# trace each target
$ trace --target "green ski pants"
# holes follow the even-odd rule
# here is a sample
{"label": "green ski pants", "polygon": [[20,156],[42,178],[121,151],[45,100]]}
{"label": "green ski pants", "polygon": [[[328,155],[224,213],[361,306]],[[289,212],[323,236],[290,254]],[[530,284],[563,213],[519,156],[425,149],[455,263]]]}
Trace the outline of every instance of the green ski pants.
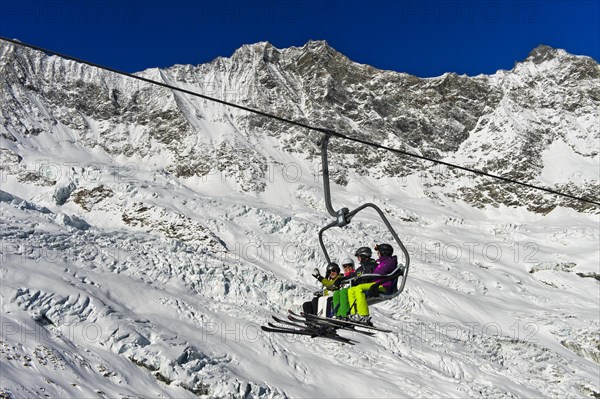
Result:
{"label": "green ski pants", "polygon": [[337,309],[336,313],[335,315],[339,317],[347,317],[350,310],[350,307],[348,299],[348,288],[344,288],[333,292],[333,309]]}

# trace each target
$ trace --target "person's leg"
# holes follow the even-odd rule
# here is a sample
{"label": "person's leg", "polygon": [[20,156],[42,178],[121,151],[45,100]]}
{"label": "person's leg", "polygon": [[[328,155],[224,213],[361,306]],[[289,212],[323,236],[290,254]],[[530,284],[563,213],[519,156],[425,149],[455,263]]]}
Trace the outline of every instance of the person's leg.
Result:
{"label": "person's leg", "polygon": [[344,288],[336,292],[339,292],[339,306],[336,315],[339,317],[346,318],[348,315],[350,311],[350,306],[348,296],[348,288]]}
{"label": "person's leg", "polygon": [[337,315],[338,310],[340,306],[340,294],[341,290],[336,290],[338,291],[334,291],[332,297],[332,313],[333,315]]}
{"label": "person's leg", "polygon": [[326,296],[326,309],[325,316],[327,317],[331,317],[333,316],[332,311],[332,303],[333,299],[332,296],[328,296],[327,298]]}
{"label": "person's leg", "polygon": [[348,299],[350,311],[350,314],[356,314],[356,298],[357,290],[358,286],[354,287],[350,287],[348,290]]}
{"label": "person's leg", "polygon": [[317,314],[319,307],[319,301],[320,297],[314,297],[312,300],[312,307],[313,311],[312,314]]}
{"label": "person's leg", "polygon": [[373,282],[369,283],[361,284],[353,288],[356,288],[354,296],[356,304],[356,313],[361,316],[369,316],[369,311],[366,297],[366,293],[373,284],[376,284]]}
{"label": "person's leg", "polygon": [[302,307],[303,309],[303,313],[306,314],[311,314],[313,313],[312,304],[312,300],[310,301],[304,302]]}

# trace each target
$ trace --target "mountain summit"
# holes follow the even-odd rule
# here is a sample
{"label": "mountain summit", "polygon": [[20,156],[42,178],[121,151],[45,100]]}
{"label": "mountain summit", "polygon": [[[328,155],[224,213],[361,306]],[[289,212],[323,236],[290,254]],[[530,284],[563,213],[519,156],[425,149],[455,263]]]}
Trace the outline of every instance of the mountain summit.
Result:
{"label": "mountain summit", "polygon": [[[600,68],[594,60],[544,46],[534,49],[528,58],[510,71],[499,71],[495,75],[470,77],[447,74],[440,77],[425,79],[354,63],[322,41],[310,41],[302,47],[278,49],[266,42],[241,47],[230,57],[199,66],[179,65],[166,69],[140,72],[173,85],[285,117],[452,162],[463,163],[474,168],[531,183],[545,185],[580,196],[592,196],[599,188],[594,166],[598,163],[599,114]],[[222,155],[230,159],[223,171],[232,175],[241,170],[253,170],[251,181],[243,182],[242,189],[259,192],[265,188],[264,172],[268,156],[252,144],[263,137],[278,137],[281,147],[315,161],[314,134],[255,115],[228,111],[192,97],[36,52],[2,44],[2,92],[3,138],[17,142],[43,132],[78,136],[77,140],[89,146],[99,146],[112,155],[160,157],[168,170],[178,176],[201,176],[213,169]],[[466,201],[475,206],[521,205],[545,213],[559,204],[583,211],[594,209],[583,203],[546,196],[538,192],[508,185],[500,186],[484,178],[474,178],[469,185],[454,186],[455,172],[448,171],[446,179],[431,178],[431,186],[424,191],[434,197],[442,195]],[[424,173],[432,175],[435,165],[334,143],[341,156],[333,155],[333,161],[344,165],[336,176],[336,183],[345,184],[351,171],[360,175],[404,177]],[[580,161],[564,164],[558,176],[552,171],[559,147]],[[224,119],[229,127],[214,141],[203,122]],[[519,205],[514,196],[526,199]],[[379,159],[386,158],[385,168]]]}

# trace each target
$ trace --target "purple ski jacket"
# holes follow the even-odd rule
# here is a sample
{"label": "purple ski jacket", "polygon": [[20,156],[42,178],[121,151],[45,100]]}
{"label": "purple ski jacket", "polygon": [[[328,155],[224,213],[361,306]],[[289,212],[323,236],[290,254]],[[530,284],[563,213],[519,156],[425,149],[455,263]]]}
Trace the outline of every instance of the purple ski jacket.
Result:
{"label": "purple ski jacket", "polygon": [[[396,268],[398,264],[397,262],[397,258],[395,255],[391,257],[387,256],[380,257],[377,261],[379,265],[374,269],[373,273],[376,274],[384,275],[392,273]],[[387,292],[393,291],[392,290],[393,285],[396,281],[395,280],[384,282],[381,286],[385,288]],[[375,282],[379,282],[381,280],[375,280]]]}

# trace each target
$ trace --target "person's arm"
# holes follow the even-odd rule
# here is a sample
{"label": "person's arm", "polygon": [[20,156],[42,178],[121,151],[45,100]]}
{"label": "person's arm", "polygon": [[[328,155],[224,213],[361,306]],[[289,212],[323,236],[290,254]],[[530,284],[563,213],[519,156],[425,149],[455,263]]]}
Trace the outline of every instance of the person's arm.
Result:
{"label": "person's arm", "polygon": [[314,272],[312,275],[314,278],[321,282],[321,281],[323,278],[323,277],[320,273],[319,269],[315,267]]}

